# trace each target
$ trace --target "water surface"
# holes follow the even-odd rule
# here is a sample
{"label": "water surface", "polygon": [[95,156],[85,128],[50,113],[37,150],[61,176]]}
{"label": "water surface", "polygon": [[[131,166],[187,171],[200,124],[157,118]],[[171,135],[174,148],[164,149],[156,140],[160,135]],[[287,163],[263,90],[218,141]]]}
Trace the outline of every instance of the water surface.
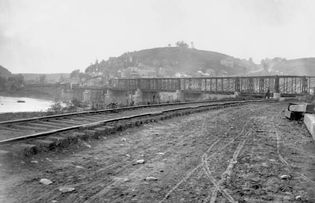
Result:
{"label": "water surface", "polygon": [[[0,113],[17,112],[27,112],[42,111],[46,111],[54,102],[49,100],[39,99],[24,97],[12,97],[0,96]],[[24,101],[23,103],[17,101]]]}

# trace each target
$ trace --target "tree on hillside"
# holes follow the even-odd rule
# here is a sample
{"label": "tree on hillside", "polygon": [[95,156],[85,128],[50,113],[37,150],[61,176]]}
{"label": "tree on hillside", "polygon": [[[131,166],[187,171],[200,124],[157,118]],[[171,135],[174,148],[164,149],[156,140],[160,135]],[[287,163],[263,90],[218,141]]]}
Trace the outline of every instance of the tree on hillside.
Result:
{"label": "tree on hillside", "polygon": [[4,90],[6,87],[7,79],[5,77],[1,77],[0,75],[0,90]]}
{"label": "tree on hillside", "polygon": [[65,81],[65,79],[63,75],[60,75],[58,82],[61,83]]}
{"label": "tree on hillside", "polygon": [[70,78],[78,78],[80,74],[80,70],[78,69],[74,70],[70,73]]}
{"label": "tree on hillside", "polygon": [[177,41],[176,44],[177,47],[183,48],[187,48],[190,46],[188,44],[183,41]]}
{"label": "tree on hillside", "polygon": [[46,75],[40,75],[39,78],[39,83],[42,84],[46,83]]}
{"label": "tree on hillside", "polygon": [[24,78],[22,74],[17,74],[19,75],[14,75],[9,77],[6,84],[6,88],[10,91],[15,91],[21,89],[24,85]]}

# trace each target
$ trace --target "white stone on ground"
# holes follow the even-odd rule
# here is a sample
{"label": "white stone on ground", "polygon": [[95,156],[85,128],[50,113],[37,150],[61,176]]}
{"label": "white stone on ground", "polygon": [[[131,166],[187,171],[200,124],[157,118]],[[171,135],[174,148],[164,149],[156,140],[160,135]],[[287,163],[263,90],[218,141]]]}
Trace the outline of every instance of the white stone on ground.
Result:
{"label": "white stone on ground", "polygon": [[308,130],[312,136],[315,141],[315,115],[313,114],[305,114],[304,117],[304,122]]}

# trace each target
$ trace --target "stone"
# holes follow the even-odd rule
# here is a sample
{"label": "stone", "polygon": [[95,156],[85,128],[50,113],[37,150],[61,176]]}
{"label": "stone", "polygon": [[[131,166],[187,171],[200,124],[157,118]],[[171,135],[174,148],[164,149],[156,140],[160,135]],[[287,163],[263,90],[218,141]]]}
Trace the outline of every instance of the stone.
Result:
{"label": "stone", "polygon": [[41,178],[43,179],[40,179],[40,183],[44,184],[45,185],[49,185],[53,183],[51,180],[45,178]]}
{"label": "stone", "polygon": [[312,135],[314,141],[315,139],[315,115],[313,114],[305,114],[304,117],[304,123],[306,126],[311,135]]}
{"label": "stone", "polygon": [[298,112],[306,112],[306,106],[308,105],[304,104],[292,104],[290,105],[289,105],[288,109],[289,111]]}
{"label": "stone", "polygon": [[302,200],[302,197],[299,195],[295,197],[295,200]]}
{"label": "stone", "polygon": [[150,177],[146,177],[145,180],[148,181],[157,181],[159,179],[155,177],[149,176]]}
{"label": "stone", "polygon": [[287,180],[291,178],[291,176],[289,175],[282,175],[279,177],[283,180]]}
{"label": "stone", "polygon": [[63,193],[71,192],[75,190],[76,189],[72,187],[62,186],[64,187],[60,187],[58,190]]}
{"label": "stone", "polygon": [[139,159],[141,160],[137,160],[135,164],[144,164],[145,162],[145,160],[143,159]]}

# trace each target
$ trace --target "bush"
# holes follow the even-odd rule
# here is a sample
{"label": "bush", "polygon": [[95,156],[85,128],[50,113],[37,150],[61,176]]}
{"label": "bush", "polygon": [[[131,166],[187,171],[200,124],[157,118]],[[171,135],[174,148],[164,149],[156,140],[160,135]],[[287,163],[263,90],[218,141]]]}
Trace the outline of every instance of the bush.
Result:
{"label": "bush", "polygon": [[63,108],[60,102],[55,102],[47,111],[48,114],[54,114],[61,113],[63,112]]}

